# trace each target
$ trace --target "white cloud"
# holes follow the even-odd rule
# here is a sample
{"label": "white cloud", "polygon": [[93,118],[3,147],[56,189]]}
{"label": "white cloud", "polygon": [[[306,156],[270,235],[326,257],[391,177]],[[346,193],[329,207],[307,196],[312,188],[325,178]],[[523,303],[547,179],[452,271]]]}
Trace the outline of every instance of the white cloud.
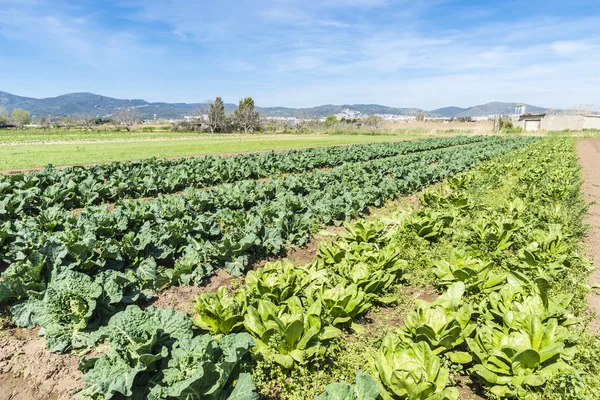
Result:
{"label": "white cloud", "polygon": [[556,41],[551,44],[552,49],[557,55],[570,57],[587,56],[590,52],[597,51],[593,46],[585,42],[581,41]]}
{"label": "white cloud", "polygon": [[9,2],[9,7],[0,8],[0,18],[3,22],[0,28],[0,35],[12,41],[25,42],[31,49],[31,53],[38,57],[41,51],[54,52],[67,60],[76,62],[94,68],[103,68],[127,65],[133,60],[137,61],[147,55],[155,55],[160,52],[158,47],[144,45],[137,36],[127,31],[111,30],[99,27],[94,22],[88,15],[74,14],[70,13],[69,6],[62,6],[62,2],[32,1],[30,2]]}

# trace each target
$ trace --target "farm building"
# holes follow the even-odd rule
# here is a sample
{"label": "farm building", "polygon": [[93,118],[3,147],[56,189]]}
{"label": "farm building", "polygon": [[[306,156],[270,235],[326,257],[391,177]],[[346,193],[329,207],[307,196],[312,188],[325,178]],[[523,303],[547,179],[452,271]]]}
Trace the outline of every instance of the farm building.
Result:
{"label": "farm building", "polygon": [[562,115],[544,114],[524,114],[515,117],[514,125],[521,128],[525,131],[535,131],[539,130],[550,131],[574,130],[593,129],[600,129],[600,115],[572,115],[566,114]]}

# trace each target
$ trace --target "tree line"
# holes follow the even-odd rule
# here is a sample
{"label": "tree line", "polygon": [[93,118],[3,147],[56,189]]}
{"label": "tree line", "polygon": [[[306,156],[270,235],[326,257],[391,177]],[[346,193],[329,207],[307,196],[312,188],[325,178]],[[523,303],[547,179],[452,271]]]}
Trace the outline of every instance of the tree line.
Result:
{"label": "tree line", "polygon": [[[220,96],[213,101],[205,103],[195,111],[192,120],[173,124],[172,130],[181,130],[204,131],[214,133],[228,133],[236,131],[247,133],[261,131],[261,115],[256,111],[254,101],[250,96],[240,100],[237,108],[230,114],[226,114],[224,102]],[[106,118],[97,117],[86,114],[81,114],[59,118],[54,118],[44,115],[36,117],[34,121],[35,125],[44,129],[52,127],[65,129],[76,128],[92,129],[96,126],[105,125],[113,125],[118,129],[124,128],[129,132],[134,124],[141,122],[141,117],[134,108],[119,108]],[[21,128],[32,123],[32,118],[30,113],[22,109],[15,109],[10,115],[4,108],[0,106],[0,125],[7,125]]]}
{"label": "tree line", "polygon": [[[170,124],[172,131],[192,131],[216,133],[224,133],[241,132],[246,133],[262,131],[287,132],[295,132],[316,131],[320,130],[344,132],[350,130],[359,130],[374,133],[382,128],[384,124],[383,119],[379,116],[357,119],[338,118],[332,114],[324,120],[314,118],[310,120],[289,120],[270,118],[262,118],[256,109],[253,97],[247,97],[240,100],[236,109],[230,113],[226,112],[224,103],[221,97],[216,97],[214,101],[205,102],[193,112],[186,120]],[[64,117],[38,116],[32,119],[30,113],[22,109],[15,109],[10,115],[0,106],[0,126],[7,125],[21,128],[33,122],[37,127],[44,129],[54,128],[65,129],[84,129],[93,130],[98,127],[112,126],[116,129],[125,129],[129,131],[142,120],[136,108],[121,108],[114,110],[112,114],[106,117],[99,117],[86,114],[78,114]]]}
{"label": "tree line", "polygon": [[198,108],[190,120],[172,125],[172,130],[184,130],[203,131],[213,133],[230,133],[236,131],[247,133],[254,132],[262,130],[261,115],[256,111],[254,101],[251,97],[247,97],[240,100],[236,109],[229,116],[225,111],[225,105],[221,97],[217,97],[214,101],[207,102]]}

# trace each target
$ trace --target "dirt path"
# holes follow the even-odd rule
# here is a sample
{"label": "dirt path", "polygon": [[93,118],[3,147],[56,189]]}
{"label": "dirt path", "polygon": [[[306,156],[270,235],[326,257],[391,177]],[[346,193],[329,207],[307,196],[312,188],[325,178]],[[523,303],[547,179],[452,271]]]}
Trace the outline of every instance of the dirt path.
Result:
{"label": "dirt path", "polygon": [[79,357],[72,355],[63,355],[51,353],[46,350],[46,339],[38,336],[39,329],[29,330],[17,328],[9,328],[1,331],[0,342],[0,399],[13,400],[32,400],[36,399],[69,400],[73,398],[72,392],[83,387],[82,374],[78,369]]}
{"label": "dirt path", "polygon": [[[596,267],[590,278],[590,285],[600,282],[600,237],[600,139],[589,138],[577,140],[577,153],[579,157],[584,181],[582,189],[584,194],[586,203],[597,202],[591,205],[586,216],[586,223],[592,226],[586,237],[585,244],[588,254]],[[595,312],[596,316],[590,326],[591,332],[600,333],[600,289],[594,289],[588,296],[588,303],[590,308],[590,312]]]}

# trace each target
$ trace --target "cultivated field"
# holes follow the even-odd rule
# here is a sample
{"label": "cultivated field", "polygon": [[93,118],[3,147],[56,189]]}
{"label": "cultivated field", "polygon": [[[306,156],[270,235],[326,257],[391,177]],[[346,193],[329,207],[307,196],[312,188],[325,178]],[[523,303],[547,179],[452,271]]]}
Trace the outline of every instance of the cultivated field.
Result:
{"label": "cultivated field", "polygon": [[[592,286],[599,279],[588,256],[598,260],[600,229],[597,206],[587,202],[600,200],[598,167],[600,143],[594,139],[480,136],[440,137],[399,142],[399,136],[295,136],[175,137],[165,142],[144,137],[138,143],[99,139],[97,143],[14,144],[0,147],[9,156],[9,148],[20,149],[3,169],[40,166],[60,147],[56,165],[174,156],[244,152],[236,155],[113,163],[0,176],[0,399],[142,399],[439,400],[496,398],[537,400],[596,399],[600,390],[600,321],[593,311],[599,311],[600,295]],[[79,145],[93,150],[93,156],[75,152]],[[279,152],[245,153],[276,148]]]}

